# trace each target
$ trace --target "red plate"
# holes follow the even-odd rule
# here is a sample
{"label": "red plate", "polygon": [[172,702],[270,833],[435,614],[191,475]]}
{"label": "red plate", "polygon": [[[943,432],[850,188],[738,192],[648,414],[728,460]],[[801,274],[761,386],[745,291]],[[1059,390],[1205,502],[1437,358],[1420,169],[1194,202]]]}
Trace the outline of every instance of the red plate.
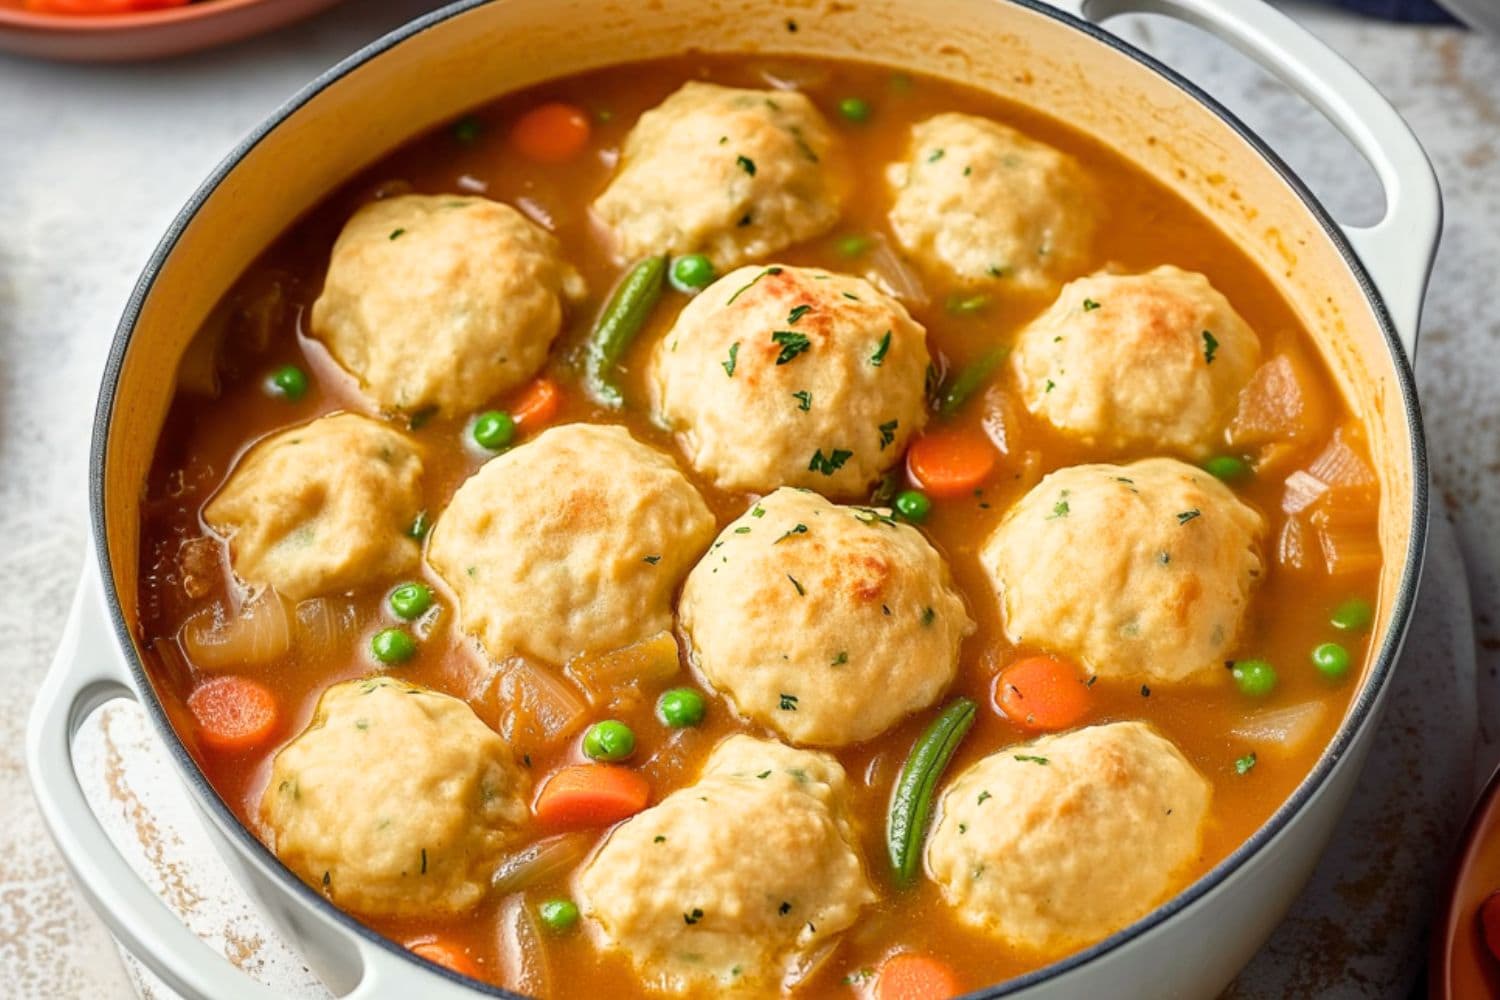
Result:
{"label": "red plate", "polygon": [[1444,896],[1440,899],[1433,930],[1429,980],[1430,1000],[1476,1000],[1500,996],[1500,960],[1486,947],[1484,930],[1478,913],[1486,898],[1500,890],[1500,771],[1495,772],[1469,818]]}
{"label": "red plate", "polygon": [[75,61],[130,61],[169,56],[223,44],[286,25],[332,5],[340,0],[204,0],[184,6],[133,13],[96,15],[43,13],[24,9],[18,0],[0,0],[0,50],[38,57]]}

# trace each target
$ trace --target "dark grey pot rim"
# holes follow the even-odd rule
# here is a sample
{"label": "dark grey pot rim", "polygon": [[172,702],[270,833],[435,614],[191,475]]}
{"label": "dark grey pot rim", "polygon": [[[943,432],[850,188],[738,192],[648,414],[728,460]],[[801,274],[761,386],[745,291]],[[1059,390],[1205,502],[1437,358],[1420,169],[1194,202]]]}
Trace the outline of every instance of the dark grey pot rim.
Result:
{"label": "dark grey pot rim", "polygon": [[[1280,175],[1327,235],[1358,282],[1380,325],[1400,389],[1401,403],[1410,432],[1413,491],[1408,551],[1389,626],[1372,669],[1343,723],[1311,772],[1258,830],[1217,865],[1169,901],[1127,927],[1085,949],[1042,968],[970,994],[970,998],[997,1000],[1075,970],[1144,936],[1213,892],[1283,831],[1321,789],[1352,746],[1357,733],[1369,723],[1392,672],[1411,617],[1425,553],[1428,506],[1428,469],[1422,421],[1413,373],[1379,292],[1338,225],[1286,163],[1242,121],[1205,91],[1149,55],[1096,26],[1036,0],[992,0],[1036,12],[1085,35],[1163,76],[1186,96],[1209,109],[1242,138]],[[108,356],[94,421],[89,472],[90,522],[110,619],[143,705],[203,809],[231,841],[263,869],[278,876],[283,888],[349,933],[404,959],[421,962],[406,949],[360,924],[298,878],[242,824],[210,784],[173,729],[136,652],[132,630],[118,601],[116,573],[109,557],[104,498],[104,469],[119,378],[143,304],[186,228],[240,161],[266,137],[325,89],[358,68],[423,31],[497,0],[459,0],[394,30],[350,56],[308,84],[239,143],[199,187],[173,221],[150,258],[125,307]],[[436,972],[489,997],[518,998],[515,993],[467,979],[427,962]]]}

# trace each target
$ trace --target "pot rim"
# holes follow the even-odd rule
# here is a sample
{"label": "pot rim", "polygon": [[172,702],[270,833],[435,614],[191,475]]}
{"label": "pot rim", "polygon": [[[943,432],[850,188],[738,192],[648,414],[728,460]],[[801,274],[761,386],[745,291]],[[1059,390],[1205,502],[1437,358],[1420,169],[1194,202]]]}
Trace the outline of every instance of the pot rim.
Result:
{"label": "pot rim", "polygon": [[[1313,800],[1349,751],[1357,734],[1372,720],[1399,655],[1412,614],[1426,549],[1429,485],[1425,438],[1413,371],[1378,289],[1337,223],[1300,178],[1266,142],[1210,94],[1151,55],[1094,24],[1038,0],[993,0],[1040,14],[1103,45],[1154,72],[1218,117],[1276,172],[1327,235],[1356,280],[1380,327],[1400,391],[1402,409],[1411,438],[1412,490],[1408,549],[1389,623],[1373,665],[1340,726],[1312,769],[1269,818],[1219,863],[1160,906],[1105,939],[1036,970],[968,994],[994,1000],[1062,976],[1140,938],[1215,891],[1289,827],[1293,819]],[[519,994],[463,977],[421,959],[338,908],[299,879],[234,814],[208,780],[172,726],[148,676],[116,594],[117,580],[108,550],[104,497],[104,469],[119,379],[141,310],[181,235],[226,178],[257,145],[329,86],[425,30],[496,0],[456,0],[376,39],[317,76],[238,142],[190,197],[153,251],[126,304],[109,350],[94,418],[89,463],[90,526],[110,622],[142,704],[199,804],[247,858],[276,876],[282,888],[344,930],[397,956],[424,965],[482,995],[519,999]]]}

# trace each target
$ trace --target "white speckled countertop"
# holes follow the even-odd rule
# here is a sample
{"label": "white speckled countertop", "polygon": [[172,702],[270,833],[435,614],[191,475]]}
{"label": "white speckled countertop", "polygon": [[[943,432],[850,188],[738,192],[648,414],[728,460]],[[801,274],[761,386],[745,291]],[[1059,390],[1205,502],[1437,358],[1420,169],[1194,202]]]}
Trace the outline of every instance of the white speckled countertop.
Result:
{"label": "white speckled countertop", "polygon": [[[150,66],[99,68],[34,63],[0,56],[0,470],[0,648],[7,652],[8,697],[0,704],[0,991],[16,997],[128,997],[132,982],[104,930],[75,890],[32,805],[20,753],[26,713],[53,651],[84,552],[88,436],[101,364],[123,301],[159,235],[197,183],[233,143],[313,75],[370,39],[432,5],[418,0],[366,0],[249,44]],[[1500,755],[1500,733],[1483,727],[1500,717],[1500,529],[1500,312],[1491,305],[1500,271],[1500,42],[1454,29],[1390,26],[1300,4],[1291,11],[1375,81],[1414,126],[1434,160],[1444,191],[1448,220],[1427,306],[1418,365],[1436,487],[1435,518],[1451,520],[1467,569],[1479,655],[1481,740],[1474,773],[1482,778]],[[1116,26],[1220,97],[1273,143],[1338,216],[1367,221],[1380,206],[1371,173],[1314,112],[1289,99],[1280,86],[1178,26],[1132,19]],[[108,794],[127,823],[150,825],[152,806],[123,784],[115,754],[141,736],[128,720],[109,720],[121,729],[94,751]],[[1282,990],[1304,995],[1367,997],[1390,995],[1364,987],[1353,959],[1344,981],[1296,979],[1294,935],[1288,934]],[[216,931],[231,951],[257,952],[255,934],[229,924]],[[1462,592],[1449,587],[1435,590],[1433,616],[1458,610]],[[1420,912],[1402,916],[1402,928],[1420,927]],[[1311,894],[1336,894],[1316,881]]]}

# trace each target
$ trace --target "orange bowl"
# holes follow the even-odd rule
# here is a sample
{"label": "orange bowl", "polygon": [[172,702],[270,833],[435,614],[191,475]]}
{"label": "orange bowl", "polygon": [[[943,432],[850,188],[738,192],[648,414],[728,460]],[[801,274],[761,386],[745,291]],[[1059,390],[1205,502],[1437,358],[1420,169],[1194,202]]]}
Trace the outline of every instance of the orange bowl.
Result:
{"label": "orange bowl", "polygon": [[1432,952],[1429,965],[1429,994],[1432,1000],[1469,1000],[1475,998],[1500,996],[1500,961],[1488,951],[1479,919],[1479,909],[1487,897],[1500,889],[1500,771],[1496,772],[1470,815],[1444,894],[1440,899],[1432,930]]}
{"label": "orange bowl", "polygon": [[152,59],[204,49],[265,32],[303,18],[335,4],[340,0],[208,0],[173,8],[118,14],[62,14],[33,11],[18,6],[18,0],[0,0],[0,50],[46,59],[107,62]]}

